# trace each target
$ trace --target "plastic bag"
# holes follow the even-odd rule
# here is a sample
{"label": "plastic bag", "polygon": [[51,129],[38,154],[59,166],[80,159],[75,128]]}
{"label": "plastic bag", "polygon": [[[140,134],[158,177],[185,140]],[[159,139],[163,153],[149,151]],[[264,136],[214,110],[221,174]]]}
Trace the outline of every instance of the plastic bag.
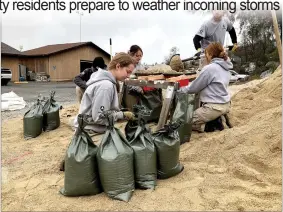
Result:
{"label": "plastic bag", "polygon": [[138,121],[129,121],[125,127],[125,131],[126,137],[130,138],[129,142],[134,151],[134,155],[135,177],[135,183],[137,188],[144,189],[154,189],[156,185],[157,175],[156,149],[151,137],[150,130],[145,126],[145,122],[140,116]]}
{"label": "plastic bag", "polygon": [[77,129],[67,150],[64,167],[65,171],[65,175],[64,188],[60,190],[60,193],[66,196],[73,196],[94,195],[102,192],[102,190],[99,178],[97,161],[96,156],[98,148],[93,142],[91,138],[84,130],[84,128],[87,123],[85,116],[80,114],[78,117],[78,122],[79,126]]}
{"label": "plastic bag", "polygon": [[177,123],[166,125],[163,128],[152,134],[153,138],[153,141],[155,144],[157,152],[157,169],[158,167],[157,175],[158,179],[166,179],[174,176],[178,174],[183,171],[184,167],[180,164],[179,160],[180,148],[180,141],[177,134],[176,130],[180,127],[181,123],[177,121]]}
{"label": "plastic bag", "polygon": [[59,113],[60,107],[54,99],[55,91],[51,91],[50,97],[46,102],[44,105],[43,110],[43,130],[48,132],[49,131],[56,129],[60,126],[60,117]]}
{"label": "plastic bag", "polygon": [[23,119],[24,137],[26,139],[36,138],[38,136],[42,133],[43,123],[43,108],[40,100],[38,99],[36,103],[32,105],[30,109],[26,112]]}
{"label": "plastic bag", "polygon": [[133,151],[126,139],[122,134],[120,130],[114,127],[114,120],[112,114],[108,114],[104,116],[109,120],[109,125],[104,135],[100,144],[97,156],[100,177],[102,186],[104,191],[109,197],[114,199],[128,202],[131,198],[133,194],[135,186],[134,183],[134,158]]}
{"label": "plastic bag", "polygon": [[195,95],[193,94],[179,93],[180,92],[176,93],[176,98],[177,102],[174,113],[172,118],[172,122],[180,121],[182,123],[178,130],[179,137],[180,139],[180,143],[182,144],[190,141],[192,130],[192,123],[193,115],[195,104]]}

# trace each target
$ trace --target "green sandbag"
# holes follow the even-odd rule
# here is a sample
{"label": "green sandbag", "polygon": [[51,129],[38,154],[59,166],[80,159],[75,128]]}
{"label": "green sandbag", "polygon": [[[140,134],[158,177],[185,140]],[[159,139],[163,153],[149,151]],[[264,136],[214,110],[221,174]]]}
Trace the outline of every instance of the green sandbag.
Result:
{"label": "green sandbag", "polygon": [[87,124],[86,117],[80,114],[78,116],[78,124],[79,126],[76,131],[67,150],[65,158],[65,176],[64,187],[59,192],[65,196],[77,196],[94,195],[98,194],[102,192],[102,190],[99,178],[97,162],[96,156],[98,148],[93,142],[91,138],[84,130],[85,125]]}
{"label": "green sandbag", "polygon": [[51,91],[50,97],[46,102],[43,108],[43,115],[44,113],[43,120],[43,130],[48,132],[49,131],[57,129],[60,125],[60,117],[59,113],[60,107],[56,102],[54,98],[55,92],[53,91]]}
{"label": "green sandbag", "polygon": [[155,89],[155,90],[144,92],[144,94],[140,96],[139,101],[139,105],[141,105],[145,107],[148,111],[152,111],[150,116],[147,120],[147,122],[153,121],[157,121],[158,122],[160,115],[162,107],[162,89]]}
{"label": "green sandbag", "polygon": [[26,112],[23,119],[24,137],[27,140],[32,138],[36,138],[38,136],[42,133],[43,121],[43,108],[41,103],[39,99],[38,99],[36,103],[32,105],[30,109]]}
{"label": "green sandbag", "polygon": [[183,171],[184,167],[180,164],[179,160],[180,148],[180,141],[177,134],[176,130],[179,128],[181,123],[176,123],[172,124],[166,125],[163,128],[152,134],[153,138],[157,151],[157,169],[158,167],[157,175],[158,179],[166,179],[175,176],[181,172]]}
{"label": "green sandbag", "polygon": [[109,125],[107,130],[101,141],[97,155],[98,165],[101,182],[104,191],[109,197],[114,199],[128,202],[131,198],[133,194],[135,186],[134,183],[134,158],[133,151],[126,139],[122,134],[119,129],[114,127],[114,120],[112,115],[108,116]]}
{"label": "green sandbag", "polygon": [[[133,138],[129,142],[134,151],[134,155],[135,177],[135,183],[137,188],[144,189],[154,189],[156,185],[157,176],[157,172],[156,151],[155,146],[152,140],[152,137],[148,128],[139,119],[139,124],[135,121],[129,121],[126,126],[125,130],[125,134]],[[135,125],[137,126],[134,133],[134,136],[132,137],[132,133]]]}
{"label": "green sandbag", "polygon": [[178,92],[177,94],[176,92],[176,98],[177,102],[175,110],[172,118],[172,122],[181,121],[182,123],[178,131],[179,136],[181,144],[185,143],[190,141],[192,130],[192,122],[194,109],[195,101],[195,96],[194,94],[190,94],[182,93]]}

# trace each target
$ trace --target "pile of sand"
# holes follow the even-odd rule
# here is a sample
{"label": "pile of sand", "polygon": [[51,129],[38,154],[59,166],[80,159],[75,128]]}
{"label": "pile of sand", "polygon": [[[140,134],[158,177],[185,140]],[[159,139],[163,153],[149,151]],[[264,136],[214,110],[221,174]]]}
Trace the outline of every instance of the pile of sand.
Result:
{"label": "pile of sand", "polygon": [[[104,193],[95,196],[72,198],[67,198],[57,193],[64,183],[64,173],[59,172],[58,165],[64,153],[73,133],[67,124],[69,117],[77,113],[76,106],[62,110],[62,124],[59,129],[49,133],[45,133],[35,139],[27,141],[23,140],[22,120],[16,119],[3,123],[2,132],[2,210],[23,211],[43,211],[52,210],[56,211],[107,210],[121,210],[127,211],[136,210],[229,210],[281,210],[281,172],[281,117],[282,113],[281,106],[281,84],[282,78],[280,70],[273,74],[271,78],[252,87],[246,88],[235,95],[232,102],[233,110],[231,114],[235,127],[221,132],[198,134],[193,134],[191,141],[181,146],[180,160],[185,167],[183,172],[177,176],[166,180],[159,180],[155,191],[146,191],[136,190],[130,202],[126,203],[109,199]],[[16,130],[15,126],[20,126]]]}

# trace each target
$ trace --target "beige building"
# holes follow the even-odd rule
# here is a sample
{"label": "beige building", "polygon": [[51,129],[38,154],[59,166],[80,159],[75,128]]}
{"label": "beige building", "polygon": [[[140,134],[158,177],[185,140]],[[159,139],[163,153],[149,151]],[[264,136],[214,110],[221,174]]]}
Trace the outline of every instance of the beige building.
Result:
{"label": "beige building", "polygon": [[19,77],[19,63],[21,52],[6,44],[2,42],[1,43],[1,67],[10,69],[12,72],[12,81],[18,81]]}
{"label": "beige building", "polygon": [[[103,57],[107,66],[110,61],[110,54],[91,42],[83,42],[79,43],[73,43],[50,45],[22,52],[21,52],[16,56],[12,57],[12,56],[2,58],[2,64],[6,65],[2,67],[8,68],[12,67],[13,81],[19,81],[19,68],[15,68],[20,64],[26,66],[28,70],[36,73],[43,72],[49,75],[51,81],[64,81],[73,80],[73,78],[86,68],[91,67],[93,59],[98,56]],[[3,53],[0,55],[3,57]]]}

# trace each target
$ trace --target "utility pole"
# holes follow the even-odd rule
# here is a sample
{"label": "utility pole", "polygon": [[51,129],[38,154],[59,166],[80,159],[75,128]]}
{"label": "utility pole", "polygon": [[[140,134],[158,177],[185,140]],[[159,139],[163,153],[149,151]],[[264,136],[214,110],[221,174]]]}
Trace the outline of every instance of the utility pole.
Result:
{"label": "utility pole", "polygon": [[277,20],[276,13],[275,11],[271,11],[273,20],[273,23],[275,35],[277,46],[278,51],[280,60],[280,64],[282,68],[282,49],[280,36],[278,24]]}
{"label": "utility pole", "polygon": [[112,39],[110,37],[110,58],[112,61]]}
{"label": "utility pole", "polygon": [[83,15],[82,11],[81,14],[78,10],[77,13],[78,15],[79,13],[80,19],[80,43],[81,41],[81,20]]}

